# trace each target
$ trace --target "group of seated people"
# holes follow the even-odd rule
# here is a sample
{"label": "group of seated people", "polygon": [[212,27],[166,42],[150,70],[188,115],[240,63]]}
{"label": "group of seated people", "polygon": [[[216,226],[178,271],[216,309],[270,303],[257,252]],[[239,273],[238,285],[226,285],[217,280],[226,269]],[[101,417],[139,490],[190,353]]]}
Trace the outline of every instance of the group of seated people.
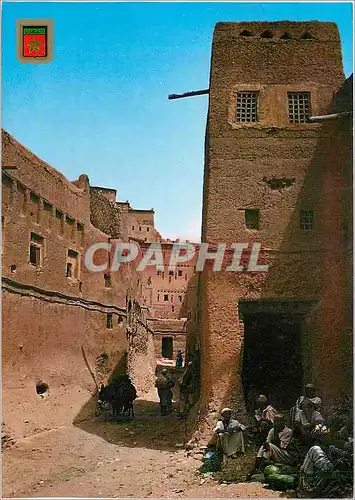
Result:
{"label": "group of seated people", "polygon": [[338,432],[337,446],[342,442],[340,448],[332,445],[326,446],[324,441],[330,430],[326,427],[322,413],[322,400],[315,395],[315,387],[309,383],[305,388],[304,396],[299,397],[294,408],[289,413],[289,422],[287,426],[285,417],[269,404],[265,395],[260,395],[257,400],[257,407],[254,417],[254,424],[248,427],[232,418],[232,411],[228,408],[222,409],[221,418],[213,432],[218,435],[219,446],[223,453],[223,463],[227,464],[228,458],[236,458],[244,453],[244,431],[254,436],[254,440],[261,445],[257,453],[254,470],[248,476],[262,472],[267,464],[275,463],[298,467],[298,477],[297,496],[303,498],[310,498],[323,496],[336,488],[336,475],[331,475],[336,459],[350,453],[352,460],[352,422],[348,421],[344,427]]}

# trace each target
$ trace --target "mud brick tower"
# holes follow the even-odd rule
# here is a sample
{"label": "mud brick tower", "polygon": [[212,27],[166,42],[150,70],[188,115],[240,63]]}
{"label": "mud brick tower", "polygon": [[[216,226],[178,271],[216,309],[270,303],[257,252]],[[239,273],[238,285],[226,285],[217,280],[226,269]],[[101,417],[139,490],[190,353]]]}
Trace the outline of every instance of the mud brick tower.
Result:
{"label": "mud brick tower", "polygon": [[308,123],[308,116],[325,115],[330,112],[334,94],[344,82],[340,39],[336,24],[319,22],[217,23],[213,39],[208,116],[206,133],[202,241],[212,243],[262,243],[263,258],[270,266],[267,272],[216,272],[206,269],[200,275],[199,298],[201,357],[201,405],[211,415],[230,404],[242,415],[257,393],[266,393],[280,410],[289,408],[301,392],[303,383],[314,382],[327,402],[350,386],[343,369],[346,353],[351,326],[346,318],[344,236],[342,188],[346,179],[345,164],[351,169],[348,152],[345,160],[331,154],[334,129],[321,123]]}

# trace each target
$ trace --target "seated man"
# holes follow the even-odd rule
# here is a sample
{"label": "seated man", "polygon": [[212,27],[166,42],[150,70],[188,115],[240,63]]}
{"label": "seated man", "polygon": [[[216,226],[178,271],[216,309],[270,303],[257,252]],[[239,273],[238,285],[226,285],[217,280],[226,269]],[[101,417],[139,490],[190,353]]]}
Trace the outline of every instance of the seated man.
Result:
{"label": "seated man", "polygon": [[245,430],[246,426],[231,418],[233,412],[228,408],[224,408],[221,413],[221,420],[219,420],[213,432],[219,437],[219,445],[223,452],[223,463],[226,464],[229,457],[233,458],[237,458],[238,454],[243,454],[245,450],[244,445],[243,431]]}
{"label": "seated man", "polygon": [[299,472],[298,485],[296,491],[297,498],[337,498],[344,497],[344,487],[348,486],[349,490],[352,490],[352,477],[353,467],[351,454],[346,449],[342,450],[332,445],[326,446],[324,438],[330,431],[324,426],[318,425],[314,431],[310,449],[308,451]]}
{"label": "seated man", "polygon": [[256,423],[256,427],[260,435],[261,443],[265,440],[274,422],[274,418],[277,413],[276,409],[272,405],[268,404],[266,396],[261,395],[256,399],[257,404],[257,408],[254,416]]}
{"label": "seated man", "polygon": [[292,430],[287,427],[283,415],[275,415],[273,428],[269,432],[266,441],[259,450],[257,455],[255,467],[258,470],[263,470],[265,467],[265,460],[267,460],[291,465],[295,463],[297,456],[297,451],[294,446]]}
{"label": "seated man", "polygon": [[295,434],[302,439],[308,439],[312,431],[317,424],[323,424],[324,420],[320,411],[322,406],[322,402],[320,398],[315,395],[315,387],[311,384],[307,384],[305,388],[305,395],[298,398],[295,409],[295,417],[294,426]]}

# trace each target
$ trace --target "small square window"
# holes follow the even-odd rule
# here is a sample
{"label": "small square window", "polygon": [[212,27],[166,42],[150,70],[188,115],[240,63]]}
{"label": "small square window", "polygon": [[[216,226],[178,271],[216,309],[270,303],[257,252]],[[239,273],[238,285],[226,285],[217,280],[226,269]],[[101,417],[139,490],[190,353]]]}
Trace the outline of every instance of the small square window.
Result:
{"label": "small square window", "polygon": [[168,296],[166,293],[164,296],[164,301],[168,301]]}
{"label": "small square window", "polygon": [[49,203],[45,201],[43,203],[44,210],[49,213],[52,213],[53,206]]}
{"label": "small square window", "polygon": [[35,193],[31,192],[30,195],[30,199],[34,204],[38,204],[40,199]]}
{"label": "small square window", "polygon": [[77,279],[79,276],[79,254],[76,252],[72,250],[68,250],[67,256],[66,271],[66,277],[71,278],[73,278]]}
{"label": "small square window", "polygon": [[40,252],[40,248],[31,244],[30,247],[30,262],[31,264],[36,266],[40,266],[40,256],[41,258]]}
{"label": "small square window", "polygon": [[258,92],[238,92],[237,95],[236,121],[240,123],[252,122],[256,122],[258,118],[257,115],[257,106]]}
{"label": "small square window", "polygon": [[105,288],[111,288],[112,284],[111,281],[111,277],[110,273],[106,273],[104,274]]}
{"label": "small square window", "polygon": [[106,324],[107,329],[112,329],[113,327],[113,317],[112,313],[107,313]]}
{"label": "small square window", "polygon": [[66,277],[70,277],[70,278],[72,277],[73,267],[72,263],[67,263],[66,273]]}
{"label": "small square window", "polygon": [[42,263],[42,255],[44,240],[44,238],[34,233],[31,233],[31,238],[29,252],[29,263],[35,266],[40,266]]}
{"label": "small square window", "polygon": [[259,209],[246,209],[245,212],[245,222],[247,229],[259,229]]}
{"label": "small square window", "polygon": [[182,277],[183,273],[180,269],[178,272],[178,276],[181,277]]}
{"label": "small square window", "polygon": [[174,276],[174,272],[173,271],[169,271],[169,276]]}
{"label": "small square window", "polygon": [[310,93],[308,92],[294,93],[296,92],[289,92],[288,95],[289,122],[292,124],[307,123],[308,118],[311,114]]}
{"label": "small square window", "polygon": [[311,230],[313,229],[314,217],[313,211],[309,211],[301,210],[300,213],[300,228],[303,230]]}

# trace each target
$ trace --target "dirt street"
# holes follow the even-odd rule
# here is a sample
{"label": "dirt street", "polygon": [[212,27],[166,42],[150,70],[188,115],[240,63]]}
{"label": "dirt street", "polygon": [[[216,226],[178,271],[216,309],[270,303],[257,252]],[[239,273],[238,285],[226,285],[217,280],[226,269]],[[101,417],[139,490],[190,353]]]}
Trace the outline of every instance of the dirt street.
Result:
{"label": "dirt street", "polygon": [[187,454],[181,446],[185,436],[185,423],[177,420],[175,416],[163,417],[159,416],[159,406],[157,402],[138,400],[135,406],[136,420],[118,423],[90,420],[81,423],[77,426],[67,426],[43,432],[18,440],[14,446],[3,451],[3,497],[177,497],[195,498],[200,497],[212,498],[225,497],[280,497],[278,493],[264,489],[259,483],[219,484],[210,478],[204,479],[196,473],[202,463]]}

